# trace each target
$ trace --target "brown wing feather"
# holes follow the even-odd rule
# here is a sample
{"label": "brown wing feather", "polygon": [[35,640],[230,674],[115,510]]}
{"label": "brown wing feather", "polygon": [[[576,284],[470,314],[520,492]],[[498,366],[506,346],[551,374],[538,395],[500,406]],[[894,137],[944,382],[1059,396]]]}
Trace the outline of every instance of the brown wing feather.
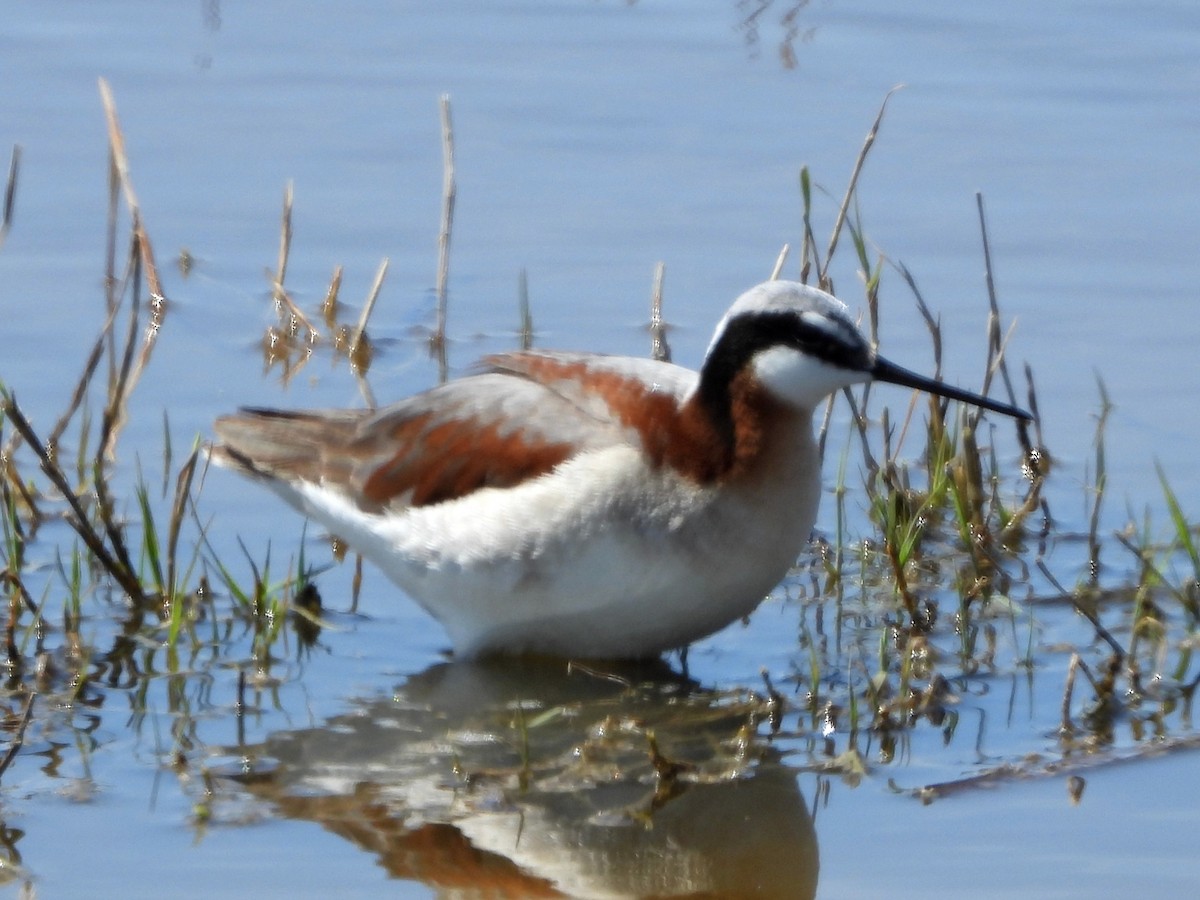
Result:
{"label": "brown wing feather", "polygon": [[654,467],[666,465],[701,484],[716,481],[747,465],[758,450],[760,424],[767,412],[765,395],[746,377],[740,377],[730,389],[735,403],[740,406],[739,422],[726,433],[719,430],[691,392],[696,374],[679,367],[654,361],[589,355],[532,352],[498,355],[487,360],[495,369],[533,379],[591,414],[621,425],[629,442],[640,445]]}
{"label": "brown wing feather", "polygon": [[534,352],[506,354],[486,360],[492,371],[451,382],[378,411],[286,412],[253,409],[217,421],[216,430],[224,444],[213,449],[215,458],[258,476],[305,480],[337,487],[365,509],[431,505],[459,498],[486,487],[511,487],[550,472],[580,451],[621,444],[639,447],[653,466],[669,466],[702,484],[720,479],[747,463],[757,448],[756,424],[767,410],[755,408],[760,393],[748,384],[733,391],[735,402],[745,405],[736,433],[720,433],[696,403],[685,400],[696,375],[678,367],[642,360]]}
{"label": "brown wing feather", "polygon": [[500,422],[481,422],[476,419],[453,419],[430,425],[428,416],[400,421],[390,432],[388,442],[401,449],[396,454],[372,470],[362,485],[362,496],[370,504],[381,507],[403,498],[412,506],[425,506],[461,497],[485,487],[509,487],[550,472],[578,450],[576,444],[543,440],[516,430],[505,433]]}
{"label": "brown wing feather", "polygon": [[583,413],[574,404],[527,377],[493,373],[453,381],[380,410],[291,412],[253,408],[218,420],[215,427],[220,443],[212,450],[214,460],[259,477],[309,481],[336,487],[363,508],[374,511],[391,506],[425,506],[458,498],[485,487],[510,487],[549,472],[580,450],[611,445],[623,439],[620,429]]}

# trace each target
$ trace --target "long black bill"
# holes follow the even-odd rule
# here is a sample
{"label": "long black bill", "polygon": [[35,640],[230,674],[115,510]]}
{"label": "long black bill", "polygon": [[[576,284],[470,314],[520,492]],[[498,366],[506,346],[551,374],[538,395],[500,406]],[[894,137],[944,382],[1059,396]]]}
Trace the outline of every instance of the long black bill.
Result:
{"label": "long black bill", "polygon": [[913,388],[944,397],[968,403],[989,410],[1023,420],[1032,420],[1031,414],[1023,409],[936,381],[894,364],[882,358],[877,358],[871,370],[871,376],[875,380]]}

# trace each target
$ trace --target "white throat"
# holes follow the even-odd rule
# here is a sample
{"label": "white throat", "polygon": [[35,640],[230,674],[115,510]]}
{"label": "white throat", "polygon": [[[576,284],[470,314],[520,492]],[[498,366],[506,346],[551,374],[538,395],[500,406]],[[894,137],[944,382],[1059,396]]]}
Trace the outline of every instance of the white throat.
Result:
{"label": "white throat", "polygon": [[869,373],[839,367],[789,347],[775,346],[755,354],[751,362],[752,370],[759,383],[780,400],[798,409],[811,412],[828,396],[840,388],[870,380]]}

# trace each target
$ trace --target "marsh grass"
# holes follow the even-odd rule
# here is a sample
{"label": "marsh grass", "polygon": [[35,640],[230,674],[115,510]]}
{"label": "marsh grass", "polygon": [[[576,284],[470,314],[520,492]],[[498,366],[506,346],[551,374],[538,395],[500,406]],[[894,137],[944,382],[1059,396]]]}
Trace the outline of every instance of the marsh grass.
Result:
{"label": "marsh grass", "polygon": [[[1019,399],[1007,352],[1013,332],[1001,315],[982,195],[977,198],[988,313],[983,393],[994,383],[1035,414],[1032,423],[989,422],[978,410],[957,407],[937,398],[915,396],[899,423],[886,408],[872,414],[872,390],[831,399],[819,436],[823,453],[833,438],[835,404],[846,403],[851,425],[839,448],[833,491],[835,531],[819,537],[799,635],[808,658],[791,679],[801,713],[802,759],[855,781],[873,756],[885,763],[926,728],[939,729],[948,743],[959,728],[959,696],[983,689],[999,674],[1025,670],[1046,681],[1051,658],[1038,646],[1042,611],[1057,624],[1065,604],[1083,624],[1063,677],[1058,760],[1013,761],[955,782],[920,787],[914,793],[925,800],[994,779],[1058,772],[1065,767],[1161,750],[1165,746],[1192,744],[1190,705],[1200,674],[1192,659],[1197,627],[1197,563],[1195,529],[1160,471],[1172,534],[1155,544],[1156,526],[1146,517],[1136,531],[1104,535],[1102,509],[1108,490],[1103,432],[1112,408],[1102,384],[1087,499],[1086,563],[1074,587],[1064,587],[1049,560],[1059,536],[1044,490],[1052,459],[1043,442],[1033,370],[1024,366],[1025,395]],[[911,272],[902,263],[871,255],[854,188],[886,110],[886,99],[866,139],[835,215],[832,237],[821,243],[814,233],[816,188],[807,169],[800,174],[803,232],[800,277],[832,290],[832,266],[844,228],[863,291],[868,335],[877,341],[880,303],[891,272],[898,273],[929,328],[936,377],[942,376],[942,333]],[[1105,585],[1100,557],[1123,547],[1138,560],[1133,583]],[[852,497],[862,505],[872,526],[868,534],[852,534],[847,506]],[[845,732],[846,750],[826,736]]]}
{"label": "marsh grass", "polygon": [[[120,466],[123,428],[136,409],[135,392],[142,374],[151,364],[159,333],[168,325],[169,304],[162,290],[148,232],[134,192],[112,95],[101,81],[101,96],[109,124],[110,173],[108,245],[100,321],[97,335],[60,413],[47,430],[26,414],[16,391],[0,383],[0,581],[6,597],[3,704],[22,712],[5,727],[10,739],[0,763],[0,776],[16,756],[31,725],[51,744],[91,748],[87,733],[96,725],[80,711],[102,708],[107,690],[128,691],[133,699],[132,728],[139,730],[161,702],[170,716],[172,740],[163,752],[184,766],[203,745],[195,736],[194,697],[209,678],[202,653],[215,651],[220,662],[250,671],[257,686],[268,683],[272,665],[286,652],[292,599],[308,584],[304,564],[271,583],[267,564],[228,565],[214,554],[194,502],[207,464],[198,437],[180,462],[176,460],[166,413],[155,472],[134,452],[130,485]],[[310,644],[319,628],[319,603],[305,612]],[[14,196],[17,167],[13,162],[7,194]],[[224,590],[218,598],[212,580]]]}
{"label": "marsh grass", "polygon": [[[1195,742],[1190,708],[1200,675],[1195,659],[1200,623],[1200,550],[1189,514],[1159,470],[1168,522],[1165,538],[1148,515],[1116,536],[1103,533],[1101,509],[1109,491],[1103,433],[1111,408],[1102,385],[1090,479],[1086,564],[1080,573],[1050,562],[1058,535],[1044,489],[1052,458],[1043,445],[1033,373],[1024,366],[1021,399],[1009,363],[1013,331],[1001,314],[981,196],[978,207],[988,313],[981,390],[997,387],[1035,412],[1033,425],[986,419],[977,411],[916,394],[899,415],[878,405],[870,389],[833,398],[821,417],[820,442],[832,488],[832,531],[820,535],[790,581],[799,613],[793,670],[753,686],[713,692],[694,685],[655,723],[623,718],[628,776],[656,782],[655,802],[667,802],[690,780],[727,777],[772,745],[794,766],[858,782],[932,736],[941,744],[965,739],[962,699],[1001,674],[1056,682],[1061,693],[1056,755],[1019,753],[961,779],[909,789],[925,800],[998,779],[1042,774]],[[233,560],[216,552],[197,502],[207,468],[200,437],[178,462],[165,413],[154,470],[121,444],[124,425],[138,411],[134,393],[171,311],[132,182],[113,98],[102,82],[111,157],[105,288],[97,337],[50,429],[28,417],[11,387],[3,386],[0,429],[0,581],[6,596],[0,778],[19,754],[30,725],[70,731],[77,746],[94,749],[82,724],[51,709],[99,709],[112,688],[130,692],[134,730],[153,722],[156,753],[196,796],[196,824],[209,822],[221,782],[210,774],[196,720],[219,666],[238,671],[233,711],[243,745],[245,717],[261,704],[280,704],[278,688],[295,674],[280,663],[309,650],[328,624],[315,578],[342,556],[310,563],[303,538],[281,566],[269,546],[245,545]],[[871,249],[855,186],[884,120],[884,100],[833,213],[829,240],[817,239],[818,222],[830,212],[807,168],[801,170],[798,277],[832,290],[834,266],[858,273],[870,339],[879,340],[879,307],[894,288],[918,309],[928,329],[936,376],[942,375],[942,329],[908,268]],[[282,205],[278,256],[269,277],[276,318],[261,338],[265,374],[278,371],[285,386],[319,353],[345,362],[368,407],[376,403],[367,380],[372,354],[369,324],[389,267],[383,259],[363,306],[351,320],[341,298],[342,268],[335,268],[318,310],[304,311],[287,286],[294,198],[289,184]],[[508,762],[461,774],[464,780],[510,777],[523,792],[543,774],[592,776],[535,754],[538,729],[580,716],[582,707],[550,707],[531,715],[522,707],[498,728],[513,751]],[[456,190],[449,99],[442,98],[443,204],[438,243],[437,317],[428,340],[441,379],[447,371],[447,306],[451,235]],[[670,359],[664,266],[651,279],[650,355]],[[1079,622],[1066,663],[1042,644],[1042,617]],[[707,745],[710,760],[677,758],[683,733],[700,723],[727,729]],[[528,347],[534,335],[527,276],[520,272],[518,344]],[[1133,579],[1107,585],[1101,560],[1120,553],[1133,561]],[[13,151],[0,242],[12,223],[20,152]],[[362,559],[355,559],[352,595],[337,607],[355,609],[362,580]],[[580,737],[581,760],[600,752],[600,737]],[[123,487],[121,461],[133,459],[132,486]],[[771,270],[778,276],[788,263],[786,246]]]}

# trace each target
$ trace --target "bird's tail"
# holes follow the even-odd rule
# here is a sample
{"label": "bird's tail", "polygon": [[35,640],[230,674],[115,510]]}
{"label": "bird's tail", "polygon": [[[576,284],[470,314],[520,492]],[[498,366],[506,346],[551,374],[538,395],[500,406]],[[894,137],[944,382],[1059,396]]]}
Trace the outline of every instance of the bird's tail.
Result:
{"label": "bird's tail", "polygon": [[333,472],[339,465],[337,449],[346,447],[353,438],[359,423],[367,411],[310,411],[298,412],[246,407],[236,414],[218,418],[214,426],[219,441],[210,448],[210,456],[215,463],[258,478],[320,482],[329,479],[345,482],[350,472]]}

